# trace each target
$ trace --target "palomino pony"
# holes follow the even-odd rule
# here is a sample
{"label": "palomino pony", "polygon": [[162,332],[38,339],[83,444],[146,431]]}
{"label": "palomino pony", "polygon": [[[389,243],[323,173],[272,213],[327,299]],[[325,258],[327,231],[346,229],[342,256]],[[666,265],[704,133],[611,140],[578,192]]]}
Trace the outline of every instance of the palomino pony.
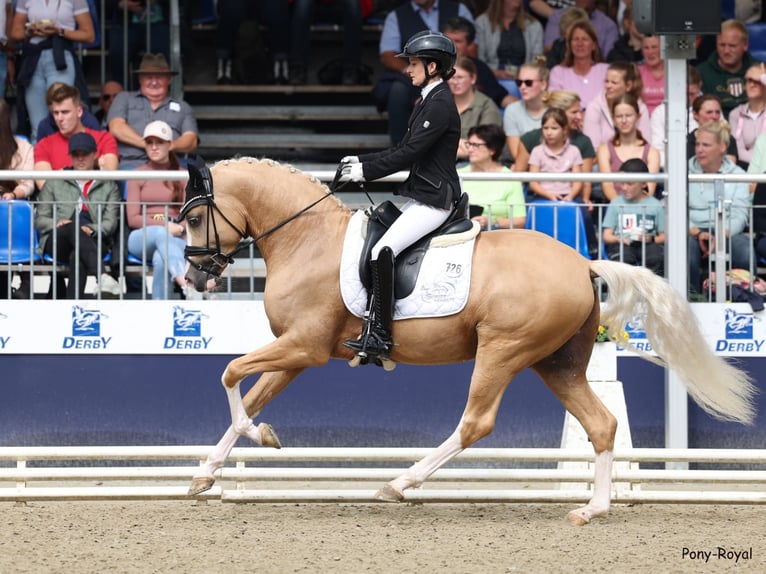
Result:
{"label": "palomino pony", "polygon": [[[588,261],[563,243],[531,230],[483,232],[475,239],[469,298],[462,312],[446,317],[394,321],[392,361],[415,364],[441,364],[475,360],[466,406],[453,433],[441,445],[375,494],[379,501],[402,501],[406,489],[419,485],[454,456],[492,432],[502,395],[510,381],[521,371],[531,367],[585,429],[595,449],[594,493],[588,504],[569,513],[572,524],[584,524],[609,510],[616,420],[591,390],[585,374],[600,322],[612,333],[622,333],[626,323],[641,311],[646,333],[658,355],[680,375],[693,399],[718,419],[750,423],[754,416],[751,399],[754,389],[747,375],[709,351],[687,302],[663,280],[646,269],[608,261]],[[186,279],[201,292],[231,261],[242,239],[255,239],[268,268],[264,297],[265,310],[276,340],[229,363],[222,375],[233,422],[191,482],[190,495],[209,490],[240,434],[263,446],[281,447],[272,426],[251,420],[306,368],[327,364],[331,358],[351,360],[354,354],[342,342],[358,337],[363,322],[347,310],[341,296],[340,265],[344,234],[353,214],[318,181],[289,166],[270,161],[244,158],[220,162],[201,173],[192,167],[183,214],[187,220],[189,269]],[[602,315],[595,287],[598,277],[608,286],[609,303]],[[248,375],[261,374],[255,385],[242,398],[239,385]]]}

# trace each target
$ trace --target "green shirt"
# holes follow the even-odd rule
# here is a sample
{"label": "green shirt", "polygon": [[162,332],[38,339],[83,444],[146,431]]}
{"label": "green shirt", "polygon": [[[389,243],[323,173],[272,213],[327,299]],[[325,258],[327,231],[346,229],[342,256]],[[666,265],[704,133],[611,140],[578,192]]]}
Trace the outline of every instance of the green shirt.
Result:
{"label": "green shirt", "polygon": [[[478,205],[484,208],[483,215],[488,216],[495,222],[498,218],[511,218],[525,217],[526,213],[524,196],[520,181],[474,181],[461,180],[461,188],[468,194],[471,205]],[[458,169],[458,174],[472,172],[471,165]],[[510,169],[503,167],[501,173],[512,173]]]}

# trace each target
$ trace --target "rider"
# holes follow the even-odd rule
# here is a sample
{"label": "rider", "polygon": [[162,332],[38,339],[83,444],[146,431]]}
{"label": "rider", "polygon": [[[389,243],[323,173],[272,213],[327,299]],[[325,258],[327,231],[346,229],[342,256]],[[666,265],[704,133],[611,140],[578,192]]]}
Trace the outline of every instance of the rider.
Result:
{"label": "rider", "polygon": [[394,258],[419,239],[437,228],[446,221],[460,197],[460,186],[455,164],[460,135],[460,118],[451,92],[446,82],[455,72],[456,49],[451,40],[440,32],[422,31],[412,36],[397,57],[410,59],[405,71],[414,85],[421,88],[421,99],[410,116],[408,130],[400,143],[384,151],[360,156],[347,156],[342,159],[342,173],[357,182],[377,179],[402,170],[409,170],[409,176],[394,194],[410,198],[401,209],[402,213],[374,246],[371,253],[372,294],[368,301],[366,321],[371,321],[360,340],[346,341],[344,345],[357,352],[360,357],[384,360],[389,358],[392,348],[391,327],[394,302]]}

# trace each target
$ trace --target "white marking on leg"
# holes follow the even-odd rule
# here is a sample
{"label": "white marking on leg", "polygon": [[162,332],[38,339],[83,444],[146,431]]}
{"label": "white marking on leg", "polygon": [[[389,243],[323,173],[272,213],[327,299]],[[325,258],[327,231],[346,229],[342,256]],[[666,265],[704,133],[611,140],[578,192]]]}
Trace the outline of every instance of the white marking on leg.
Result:
{"label": "white marking on leg", "polygon": [[596,455],[595,462],[594,485],[593,495],[587,505],[581,508],[574,510],[569,513],[570,522],[579,525],[587,523],[593,518],[608,513],[611,501],[611,487],[612,477],[613,455],[613,451],[604,451]]}
{"label": "white marking on leg", "polygon": [[215,471],[223,467],[225,462],[238,439],[240,435],[230,426],[219,441],[214,448],[209,454],[205,462],[200,468],[194,476],[195,478],[200,477],[206,477],[213,478]]}
{"label": "white marking on leg", "polygon": [[232,421],[232,427],[237,434],[246,436],[260,446],[261,444],[261,437],[260,432],[247,414],[240,392],[240,384],[239,382],[230,388],[224,384],[229,404]]}
{"label": "white marking on leg", "polygon": [[434,472],[440,468],[455,456],[464,450],[462,446],[460,435],[461,423],[449,437],[431,453],[413,465],[401,475],[388,484],[399,492],[403,493],[405,489],[413,486],[418,487]]}

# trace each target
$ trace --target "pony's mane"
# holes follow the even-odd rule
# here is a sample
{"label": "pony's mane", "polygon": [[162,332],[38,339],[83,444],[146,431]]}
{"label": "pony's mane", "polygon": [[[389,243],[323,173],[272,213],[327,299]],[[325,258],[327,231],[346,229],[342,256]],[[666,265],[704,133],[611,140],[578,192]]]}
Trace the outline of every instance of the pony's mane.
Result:
{"label": "pony's mane", "polygon": [[[243,156],[233,158],[221,160],[215,163],[213,167],[220,165],[227,166],[231,164],[257,164],[280,169],[285,170],[290,173],[302,176],[310,182],[318,187],[325,193],[331,193],[328,186],[311,174],[305,172],[288,163],[284,163],[268,158],[259,158]],[[332,199],[341,207],[348,209],[336,195],[332,193]]]}

